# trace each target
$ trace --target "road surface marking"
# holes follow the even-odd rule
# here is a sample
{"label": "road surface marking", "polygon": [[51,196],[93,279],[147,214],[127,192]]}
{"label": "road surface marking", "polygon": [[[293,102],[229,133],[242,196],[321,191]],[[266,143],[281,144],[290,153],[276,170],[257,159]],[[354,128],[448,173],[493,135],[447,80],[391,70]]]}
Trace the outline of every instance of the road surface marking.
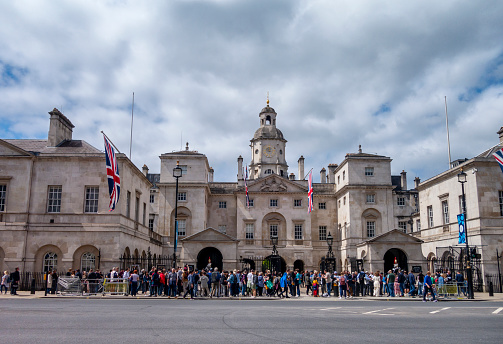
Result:
{"label": "road surface marking", "polygon": [[503,309],[503,307],[501,307],[492,312],[493,314],[497,314],[501,312]]}
{"label": "road surface marking", "polygon": [[440,312],[444,310],[450,309],[452,307],[446,307],[435,311],[429,312],[432,314],[434,314]]}
{"label": "road surface marking", "polygon": [[362,314],[370,314],[386,310],[395,309],[393,308],[385,308],[387,309],[382,309],[366,312]]}
{"label": "road surface marking", "polygon": [[330,308],[326,308],[318,309],[321,311],[325,311],[339,309],[343,307],[332,307]]}

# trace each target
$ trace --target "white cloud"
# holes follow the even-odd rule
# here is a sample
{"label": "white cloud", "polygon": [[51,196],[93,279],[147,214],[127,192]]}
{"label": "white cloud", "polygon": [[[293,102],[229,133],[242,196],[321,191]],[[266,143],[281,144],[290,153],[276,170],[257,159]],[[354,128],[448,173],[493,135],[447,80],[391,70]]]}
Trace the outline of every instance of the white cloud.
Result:
{"label": "white cloud", "polygon": [[133,162],[140,168],[145,162],[153,173],[159,170],[159,154],[179,149],[188,140],[190,147],[207,155],[217,181],[235,180],[237,156],[242,155],[246,162],[250,160],[249,141],[259,124],[258,117],[268,91],[278,115],[278,125],[288,141],[286,153],[291,172],[297,174],[297,160],[301,153],[316,172],[330,163],[340,163],[347,152],[356,152],[360,143],[365,151],[392,157],[393,174],[407,169],[411,181],[416,174],[424,180],[445,169],[447,162],[445,130],[444,95],[448,101],[453,158],[472,156],[496,143],[496,132],[501,125],[503,45],[502,3],[495,1],[480,3],[449,1],[404,2],[288,1],[175,1],[166,3],[125,1],[59,1],[5,2],[0,5],[0,65],[18,68],[24,72],[13,76],[1,69],[0,132],[4,137],[45,138],[48,130],[48,111],[55,107],[62,109],[75,125],[74,137],[84,139],[101,149],[99,130],[104,130],[123,152],[129,153],[131,98],[135,91]]}

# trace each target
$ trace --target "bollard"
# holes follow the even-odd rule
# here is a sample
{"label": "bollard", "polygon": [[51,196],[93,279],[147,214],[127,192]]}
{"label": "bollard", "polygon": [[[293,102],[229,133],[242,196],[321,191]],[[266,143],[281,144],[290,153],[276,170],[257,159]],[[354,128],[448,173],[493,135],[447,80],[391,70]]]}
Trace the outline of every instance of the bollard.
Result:
{"label": "bollard", "polygon": [[35,294],[35,280],[34,277],[31,281],[31,294]]}
{"label": "bollard", "polygon": [[489,296],[494,296],[493,286],[493,282],[489,282]]}

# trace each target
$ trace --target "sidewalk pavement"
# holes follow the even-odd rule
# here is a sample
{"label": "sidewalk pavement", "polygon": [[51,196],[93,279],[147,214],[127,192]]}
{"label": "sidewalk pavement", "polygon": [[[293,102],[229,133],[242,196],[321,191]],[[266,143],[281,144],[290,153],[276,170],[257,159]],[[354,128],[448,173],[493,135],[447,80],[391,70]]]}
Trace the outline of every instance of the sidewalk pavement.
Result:
{"label": "sidewalk pavement", "polygon": [[[401,302],[422,301],[422,297],[417,297],[413,298],[408,296],[404,297],[373,297],[369,296],[361,297],[354,297],[350,299],[340,299],[337,297],[332,296],[328,298],[326,297],[318,297],[306,296],[304,291],[300,297],[295,297],[287,299],[284,298],[280,299],[276,297],[258,297],[254,298],[248,297],[229,297],[213,298],[212,300],[226,299],[229,300],[260,300],[293,301],[332,301],[336,302],[341,301],[345,301],[350,302],[355,300],[362,301],[397,301]],[[67,298],[90,299],[131,299],[134,297],[119,295],[110,295],[102,296],[101,294],[89,296],[87,295],[47,295],[46,297],[44,291],[36,291],[35,294],[31,294],[30,291],[18,291],[18,295],[10,295],[10,293],[0,295],[0,300],[5,299],[27,299],[50,298]],[[488,301],[503,302],[503,293],[494,293],[494,296],[489,296],[489,294],[485,292],[476,292],[473,300],[466,299],[465,297],[461,298],[453,297],[448,298],[440,297],[439,300],[444,302],[447,301]],[[152,299],[146,294],[140,294],[135,297],[137,299]],[[162,299],[169,300],[168,297],[157,297],[156,300]],[[196,299],[210,300],[208,297],[200,297]],[[180,296],[177,300],[184,300]]]}

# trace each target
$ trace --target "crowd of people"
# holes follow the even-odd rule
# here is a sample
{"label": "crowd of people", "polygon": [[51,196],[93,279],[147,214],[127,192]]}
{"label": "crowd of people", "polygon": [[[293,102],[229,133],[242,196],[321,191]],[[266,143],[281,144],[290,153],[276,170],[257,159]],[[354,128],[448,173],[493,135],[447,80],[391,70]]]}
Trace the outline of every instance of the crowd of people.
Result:
{"label": "crowd of people", "polygon": [[[462,273],[458,272],[455,276],[449,271],[432,276],[430,272],[416,274],[398,269],[389,270],[387,273],[362,271],[354,272],[303,271],[287,269],[285,273],[267,272],[257,272],[252,269],[243,271],[237,270],[220,272],[218,268],[210,268],[199,270],[192,270],[187,267],[174,269],[158,269],[154,267],[149,271],[143,270],[121,270],[114,268],[104,275],[101,271],[92,269],[88,271],[68,270],[66,276],[79,278],[82,282],[82,292],[89,294],[98,293],[104,280],[109,282],[120,281],[127,284],[127,293],[135,297],[140,293],[148,297],[188,298],[193,299],[197,297],[255,297],[260,296],[286,298],[301,297],[301,288],[308,295],[315,297],[335,297],[349,299],[357,296],[388,297],[423,297],[423,301],[431,300],[436,301],[436,294],[445,293],[444,285],[456,285],[458,296],[462,293],[466,295],[465,281]],[[10,289],[12,294],[16,294],[16,287],[19,283],[19,268],[11,274],[5,271],[1,283],[1,291]],[[47,293],[55,294],[59,275],[56,269],[47,273]]]}

